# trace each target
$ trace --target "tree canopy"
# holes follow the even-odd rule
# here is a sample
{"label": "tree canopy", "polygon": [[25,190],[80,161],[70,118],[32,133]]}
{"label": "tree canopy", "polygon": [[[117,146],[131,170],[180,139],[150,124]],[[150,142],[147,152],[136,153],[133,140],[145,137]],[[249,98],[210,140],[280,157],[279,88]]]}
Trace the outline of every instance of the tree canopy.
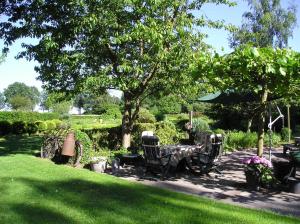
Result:
{"label": "tree canopy", "polygon": [[33,111],[36,105],[38,104],[39,100],[40,94],[37,88],[33,86],[31,87],[30,87],[23,83],[18,82],[14,82],[16,83],[10,84],[5,90],[4,88],[4,93],[6,101],[10,108],[16,110],[29,110]]}
{"label": "tree canopy", "polygon": [[280,5],[280,0],[248,0],[248,4],[250,7],[251,11],[246,12],[243,14],[244,22],[236,31],[231,33],[230,39],[230,43],[231,47],[235,47],[239,46],[243,44],[251,44],[257,47],[276,47],[283,48],[288,46],[288,38],[292,36],[294,28],[296,24],[296,8],[294,5],[290,5],[286,10]]}
{"label": "tree canopy", "polygon": [[198,69],[198,74],[205,75],[212,86],[216,86],[222,90],[233,90],[239,92],[252,92],[258,94],[259,98],[259,114],[258,135],[259,139],[258,144],[258,155],[261,155],[263,151],[264,123],[264,113],[266,110],[266,105],[269,98],[273,96],[283,97],[297,97],[300,93],[300,53],[288,49],[258,48],[248,47],[237,48],[233,53],[222,56],[216,55],[212,57],[201,57]]}
{"label": "tree canopy", "polygon": [[142,101],[150,94],[163,91],[170,92],[177,90],[182,92],[194,90],[190,88],[183,88],[191,82],[189,74],[198,53],[207,47],[203,40],[205,34],[198,32],[200,26],[220,27],[223,23],[210,21],[195,11],[201,9],[204,3],[221,3],[232,5],[228,0],[195,0],[191,1],[179,0],[156,1],[152,0],[123,0],[83,1],[73,0],[39,1],[28,0],[24,1],[3,1],[0,12],[9,19],[0,23],[0,37],[4,38],[4,42],[8,46],[17,39],[25,37],[38,38],[38,44],[23,44],[25,50],[19,54],[19,57],[25,57],[30,60],[35,59],[39,64],[36,69],[46,88],[67,91],[75,91],[79,92],[85,87],[91,90],[102,91],[108,88],[121,90],[124,94],[123,131],[123,146],[128,147],[130,143],[130,134]]}

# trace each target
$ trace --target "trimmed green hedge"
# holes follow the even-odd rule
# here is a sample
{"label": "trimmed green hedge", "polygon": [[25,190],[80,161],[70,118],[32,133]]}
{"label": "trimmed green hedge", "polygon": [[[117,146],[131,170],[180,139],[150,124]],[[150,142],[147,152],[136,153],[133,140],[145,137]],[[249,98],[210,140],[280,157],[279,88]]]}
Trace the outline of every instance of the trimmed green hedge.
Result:
{"label": "trimmed green hedge", "polygon": [[0,114],[0,121],[6,121],[13,122],[17,121],[30,122],[34,122],[40,120],[44,121],[47,120],[59,119],[59,114],[51,113],[45,113],[31,112],[13,111],[1,111]]}
{"label": "trimmed green hedge", "polygon": [[44,132],[48,130],[53,130],[61,126],[62,122],[58,120],[54,119],[55,120],[43,121],[28,122],[20,121],[16,121],[12,122],[6,121],[0,121],[0,136],[3,136],[11,134],[19,135],[26,134],[30,134],[28,135],[34,134],[38,132]]}
{"label": "trimmed green hedge", "polygon": [[[132,147],[139,147],[141,143],[141,133],[144,131],[153,131],[159,138],[161,144],[173,144],[178,143],[180,138],[182,134],[177,130],[175,125],[171,122],[165,121],[164,122],[150,123],[139,123],[134,125],[132,133]],[[87,133],[93,143],[95,151],[106,149],[116,150],[121,148],[121,125],[116,127],[109,128],[87,129],[82,129],[83,132]]]}

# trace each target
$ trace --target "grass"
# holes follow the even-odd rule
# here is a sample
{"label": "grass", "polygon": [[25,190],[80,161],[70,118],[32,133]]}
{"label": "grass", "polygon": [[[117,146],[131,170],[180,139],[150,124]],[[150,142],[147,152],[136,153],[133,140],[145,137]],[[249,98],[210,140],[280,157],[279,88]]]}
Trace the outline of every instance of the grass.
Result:
{"label": "grass", "polygon": [[0,224],[13,223],[125,223],[204,223],[210,224],[237,223],[258,223],[262,224],[283,223],[287,224],[300,222],[298,218],[282,216],[269,212],[248,209],[217,202],[209,199],[182,194],[130,182],[111,176],[98,174],[82,169],[77,169],[60,165],[56,165],[49,161],[33,156],[39,148],[40,141],[39,137],[26,137],[22,138],[11,137],[0,139],[0,193]]}
{"label": "grass", "polygon": [[93,129],[110,128],[118,126],[121,124],[121,119],[102,119],[100,115],[74,115],[70,117],[70,123],[73,128],[78,129]]}

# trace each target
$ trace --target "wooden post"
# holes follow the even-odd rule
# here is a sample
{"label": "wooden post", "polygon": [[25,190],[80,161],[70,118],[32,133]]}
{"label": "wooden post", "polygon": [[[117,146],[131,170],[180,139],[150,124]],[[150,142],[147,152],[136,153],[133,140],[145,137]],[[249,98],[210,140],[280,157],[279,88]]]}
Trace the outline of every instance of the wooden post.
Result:
{"label": "wooden post", "polygon": [[289,132],[288,133],[288,143],[290,143],[291,136],[290,127],[291,129],[290,124],[290,105],[287,105],[287,118],[288,128]]}
{"label": "wooden post", "polygon": [[193,111],[190,111],[189,116],[190,129],[194,128],[193,127],[193,123],[192,118],[193,120]]}

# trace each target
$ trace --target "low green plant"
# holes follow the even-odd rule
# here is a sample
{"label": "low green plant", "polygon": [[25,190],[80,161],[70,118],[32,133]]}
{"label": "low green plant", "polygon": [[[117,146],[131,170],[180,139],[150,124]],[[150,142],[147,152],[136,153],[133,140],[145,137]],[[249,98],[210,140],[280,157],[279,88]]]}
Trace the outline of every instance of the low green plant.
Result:
{"label": "low green plant", "polygon": [[235,131],[231,131],[226,135],[226,139],[227,139],[225,147],[230,150],[232,150],[244,148],[252,148],[256,147],[257,141],[257,134],[254,132],[249,132]]}
{"label": "low green plant", "polygon": [[[272,145],[275,146],[279,146],[281,142],[281,135],[274,132],[272,132],[271,137],[272,141]],[[268,145],[269,145],[269,144],[270,140],[269,142],[270,136],[269,138],[269,133],[268,131],[265,135],[265,144]]]}
{"label": "low green plant", "polygon": [[282,128],[281,131],[281,136],[282,140],[286,142],[289,141],[289,136],[290,138],[292,133],[291,129],[287,128]]}

